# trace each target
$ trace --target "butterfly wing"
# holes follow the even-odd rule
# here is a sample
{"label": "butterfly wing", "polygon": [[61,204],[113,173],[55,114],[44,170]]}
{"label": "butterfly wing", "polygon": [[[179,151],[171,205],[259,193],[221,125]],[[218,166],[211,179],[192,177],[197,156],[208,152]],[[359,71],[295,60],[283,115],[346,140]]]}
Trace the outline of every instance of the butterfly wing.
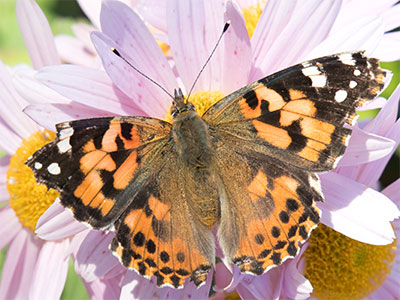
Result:
{"label": "butterfly wing", "polygon": [[[111,245],[111,249],[120,257],[123,265],[136,270],[142,275],[146,277],[156,276],[158,286],[168,286],[179,288],[183,286],[185,279],[189,278],[198,286],[204,283],[215,260],[214,240],[208,224],[212,224],[216,221],[218,210],[218,197],[217,190],[207,185],[208,180],[206,174],[193,173],[190,168],[183,164],[178,154],[171,151],[165,158],[166,162],[154,179],[139,192],[115,225],[117,233]],[[202,201],[203,205],[199,212],[198,196],[203,194],[208,201]]]}
{"label": "butterfly wing", "polygon": [[217,151],[217,166],[225,191],[221,200],[221,217],[218,229],[218,240],[225,256],[233,263],[239,266],[242,272],[257,275],[263,274],[272,267],[280,264],[288,258],[296,256],[299,248],[299,243],[305,241],[314,227],[318,224],[320,217],[320,212],[314,203],[323,199],[317,175],[301,169],[280,163],[275,159],[269,158],[254,152],[243,151],[232,143],[227,143],[229,136],[221,138],[224,142]]}
{"label": "butterfly wing", "polygon": [[[148,182],[151,178],[162,166],[164,153],[168,152],[171,147],[168,137],[171,125],[169,123],[154,119],[138,117],[117,117],[113,118],[102,118],[82,120],[62,123],[57,125],[57,138],[36,152],[26,163],[33,170],[38,182],[59,191],[62,205],[72,210],[76,220],[86,222],[94,228],[102,228],[110,226],[119,216],[130,203],[138,190]],[[152,169],[148,168],[151,163]]]}
{"label": "butterfly wing", "polygon": [[312,171],[327,171],[334,167],[345,150],[351,130],[342,126],[346,123],[352,123],[356,115],[355,109],[366,101],[374,98],[383,87],[384,72],[379,68],[377,60],[365,57],[362,52],[355,52],[329,56],[316,59],[296,65],[255,82],[226,97],[214,105],[202,117],[217,130],[225,132],[240,139],[242,146],[268,156],[274,157],[283,162]]}
{"label": "butterfly wing", "polygon": [[289,257],[294,257],[298,251],[299,243],[305,240],[319,221],[320,212],[314,203],[323,200],[318,177],[314,172],[331,170],[344,153],[351,130],[343,126],[347,123],[352,123],[356,115],[355,109],[364,102],[373,98],[383,87],[384,72],[379,67],[376,59],[366,58],[361,51],[324,57],[299,64],[262,79],[241,89],[218,102],[207,111],[203,117],[209,125],[216,152],[215,166],[224,190],[221,194],[221,217],[218,229],[218,238],[224,254],[244,272],[258,275],[279,264]]}

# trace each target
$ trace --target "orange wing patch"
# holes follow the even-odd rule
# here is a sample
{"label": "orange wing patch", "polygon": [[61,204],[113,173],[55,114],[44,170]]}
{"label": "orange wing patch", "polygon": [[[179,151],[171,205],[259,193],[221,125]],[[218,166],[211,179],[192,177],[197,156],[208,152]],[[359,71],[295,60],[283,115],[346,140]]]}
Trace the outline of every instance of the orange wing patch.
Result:
{"label": "orange wing patch", "polygon": [[[296,256],[299,248],[299,242],[306,240],[311,230],[318,224],[320,212],[318,208],[312,203],[312,199],[306,200],[310,203],[306,203],[301,199],[305,196],[300,194],[302,183],[289,176],[281,176],[274,179],[269,177],[260,170],[249,185],[248,189],[253,202],[261,201],[266,197],[272,199],[275,206],[269,211],[263,215],[258,214],[258,218],[247,220],[245,232],[240,238],[238,248],[231,261],[239,266],[242,272],[258,275],[262,274],[271,268],[280,264],[288,258]],[[255,205],[255,210],[262,205]]]}
{"label": "orange wing patch", "polygon": [[156,276],[158,286],[168,286],[178,288],[183,287],[185,281],[188,277],[198,286],[205,282],[208,273],[211,267],[206,259],[196,247],[190,247],[187,242],[175,236],[171,221],[170,206],[160,201],[155,195],[150,195],[144,208],[134,209],[124,214],[117,228],[117,234],[112,243],[111,250],[115,252],[124,266],[134,269],[140,274],[148,278],[152,276]]}

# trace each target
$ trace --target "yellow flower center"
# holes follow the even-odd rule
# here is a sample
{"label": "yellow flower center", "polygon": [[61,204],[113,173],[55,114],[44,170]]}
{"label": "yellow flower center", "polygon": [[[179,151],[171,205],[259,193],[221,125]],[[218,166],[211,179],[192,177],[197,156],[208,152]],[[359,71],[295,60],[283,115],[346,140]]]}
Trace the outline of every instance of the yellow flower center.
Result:
{"label": "yellow flower center", "polygon": [[[223,93],[219,91],[201,91],[195,93],[191,95],[189,101],[195,106],[197,113],[201,116],[205,113],[208,108],[224,97]],[[172,123],[172,118],[170,112],[169,112],[165,118],[165,120],[171,123]]]}
{"label": "yellow flower center", "polygon": [[305,275],[310,281],[314,289],[312,295],[319,298],[328,299],[361,299],[373,293],[384,282],[386,275],[390,273],[395,259],[395,242],[389,245],[381,246],[370,245],[356,241],[341,234],[326,226],[320,224],[319,227],[312,232],[309,242],[309,246],[304,253],[306,265]]}
{"label": "yellow flower center", "polygon": [[260,17],[264,7],[265,7],[266,1],[260,1],[255,5],[253,5],[243,9],[243,11],[242,11],[246,26],[250,39],[251,38],[253,34]]}
{"label": "yellow flower center", "polygon": [[25,165],[26,160],[36,151],[55,138],[55,133],[46,130],[39,131],[31,135],[28,139],[24,139],[14,155],[11,158],[7,175],[7,188],[10,195],[10,207],[14,210],[22,225],[34,231],[39,218],[50,206],[59,195],[58,192],[52,189],[48,190],[46,186],[42,185],[38,185],[34,176],[33,172],[29,167]]}

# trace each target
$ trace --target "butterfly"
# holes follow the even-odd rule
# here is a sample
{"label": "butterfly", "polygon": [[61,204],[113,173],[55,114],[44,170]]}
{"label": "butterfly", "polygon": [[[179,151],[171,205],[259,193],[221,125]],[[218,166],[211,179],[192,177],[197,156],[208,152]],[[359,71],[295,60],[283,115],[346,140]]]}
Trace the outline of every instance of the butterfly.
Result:
{"label": "butterfly", "polygon": [[260,275],[298,254],[301,243],[305,241],[320,221],[320,211],[315,203],[323,200],[318,172],[327,172],[335,167],[345,151],[351,132],[344,124],[354,124],[357,107],[376,96],[383,89],[385,73],[379,67],[377,59],[366,57],[363,52],[350,52],[322,57],[301,63],[254,82],[225,97],[212,106],[201,117],[180,89],[176,90],[171,109],[172,123],[148,117],[128,116],[88,119],[61,123],[56,126],[57,138],[36,152],[26,163],[33,171],[39,183],[59,191],[62,205],[71,210],[76,219],[96,229],[113,228],[116,233],[109,247],[125,266],[148,278],[155,275],[158,286],[182,287],[188,278],[198,286],[204,284],[208,273],[215,264],[215,238],[212,231],[216,227],[216,238],[225,257],[247,274]]}

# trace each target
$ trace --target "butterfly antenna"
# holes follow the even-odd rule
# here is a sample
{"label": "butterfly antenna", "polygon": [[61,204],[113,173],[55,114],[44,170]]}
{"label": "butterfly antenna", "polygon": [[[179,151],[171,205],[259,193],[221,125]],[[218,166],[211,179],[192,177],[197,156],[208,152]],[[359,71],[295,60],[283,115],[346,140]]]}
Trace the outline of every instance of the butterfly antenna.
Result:
{"label": "butterfly antenna", "polygon": [[208,57],[206,61],[201,69],[193,83],[188,95],[186,99],[187,102],[189,98],[200,76],[209,62],[211,58],[215,52],[223,36],[228,29],[230,25],[231,21],[229,19],[225,24],[223,30],[216,43],[211,53]]}
{"label": "butterfly antenna", "polygon": [[161,89],[170,97],[174,100],[174,97],[162,86],[154,80],[142,72],[133,65],[125,58],[122,56],[121,55],[117,49],[113,48],[111,48],[111,51],[116,55],[122,59],[124,61],[137,72],[144,77],[157,86]]}

